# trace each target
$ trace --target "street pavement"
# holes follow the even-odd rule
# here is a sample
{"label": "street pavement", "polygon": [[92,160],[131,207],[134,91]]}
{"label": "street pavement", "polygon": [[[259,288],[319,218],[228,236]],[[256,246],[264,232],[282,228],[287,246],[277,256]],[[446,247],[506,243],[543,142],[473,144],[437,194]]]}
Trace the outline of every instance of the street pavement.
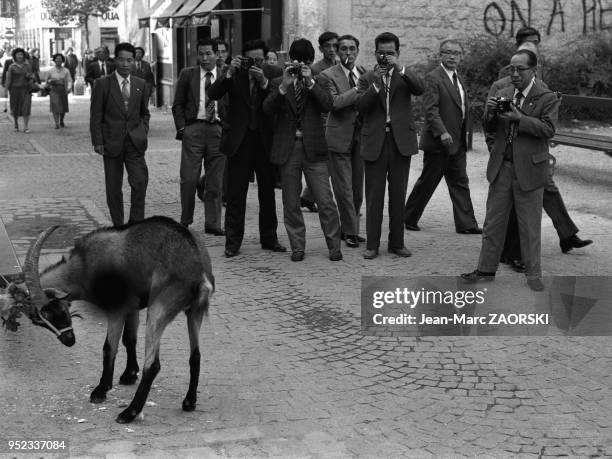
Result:
{"label": "street pavement", "polygon": [[[455,234],[450,201],[444,184],[440,184],[420,223],[421,233],[406,232],[406,245],[414,254],[408,260],[387,253],[384,230],[379,259],[363,260],[362,250],[343,247],[344,261],[329,262],[317,214],[305,213],[307,236],[306,260],[292,264],[287,254],[262,251],[258,244],[256,184],[249,189],[245,242],[238,257],[223,258],[223,238],[203,234],[203,206],[198,205],[193,229],[201,233],[210,251],[217,283],[208,321],[204,321],[201,338],[202,366],[197,410],[186,414],[179,409],[189,382],[189,348],[184,317],[178,317],[167,329],[161,343],[161,369],[150,394],[143,419],[127,426],[115,423],[115,417],[131,399],[136,387],[115,385],[102,405],[89,404],[89,394],[100,377],[106,318],[85,302],[77,305],[85,319],[75,319],[76,346],[66,349],[49,332],[25,322],[17,332],[0,331],[0,457],[104,457],[108,458],[225,457],[612,457],[612,350],[609,337],[451,337],[363,337],[360,328],[361,276],[455,275],[475,269],[481,237]],[[0,113],[0,215],[21,263],[32,240],[48,225],[64,225],[47,242],[40,262],[44,266],[57,261],[80,235],[110,223],[105,202],[102,159],[92,151],[88,130],[88,97],[72,97],[65,129],[54,130],[47,99],[34,98],[30,134],[13,132],[10,117]],[[545,275],[612,275],[611,188],[612,159],[599,152],[558,146],[556,180],[582,237],[595,240],[592,246],[563,255],[550,219],[543,217],[542,264]],[[179,216],[179,143],[175,141],[171,113],[160,108],[152,111],[148,158],[147,215]],[[484,176],[487,155],[482,136],[475,135],[475,150],[468,156],[468,171],[478,223],[483,224],[487,186]],[[70,447],[64,454],[19,455],[8,450],[8,440],[65,439]],[[526,290],[524,279],[503,265],[496,280]],[[422,155],[413,158],[409,190],[420,173]],[[120,348],[115,374],[122,373],[126,355]],[[142,363],[145,328],[140,326],[138,353]],[[282,222],[278,230],[280,242],[289,245]],[[278,215],[282,221],[280,191],[277,198]]]}

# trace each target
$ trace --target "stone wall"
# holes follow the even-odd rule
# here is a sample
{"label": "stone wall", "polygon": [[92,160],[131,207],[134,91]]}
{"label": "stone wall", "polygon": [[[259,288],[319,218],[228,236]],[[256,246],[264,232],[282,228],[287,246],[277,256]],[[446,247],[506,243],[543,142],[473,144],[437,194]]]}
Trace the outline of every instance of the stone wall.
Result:
{"label": "stone wall", "polygon": [[[391,31],[400,37],[402,58],[406,62],[420,61],[437,49],[440,40],[450,37],[462,38],[482,34],[492,38],[499,37],[513,41],[516,31],[525,25],[530,25],[541,31],[543,50],[565,46],[573,40],[585,35],[601,32],[612,33],[612,0],[459,0],[452,2],[440,0],[288,0],[285,16],[286,29],[296,36],[303,36],[312,40],[316,47],[316,40],[321,31],[328,30],[352,34],[361,40],[361,61],[368,65],[374,62],[373,52],[375,36],[384,31]],[[286,47],[290,42],[290,34],[286,32]]]}

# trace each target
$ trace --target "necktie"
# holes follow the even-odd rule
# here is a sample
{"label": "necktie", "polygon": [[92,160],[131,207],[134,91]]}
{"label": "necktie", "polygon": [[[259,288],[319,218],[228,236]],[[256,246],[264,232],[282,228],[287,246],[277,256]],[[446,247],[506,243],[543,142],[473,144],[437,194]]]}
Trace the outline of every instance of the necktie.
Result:
{"label": "necktie", "polygon": [[249,126],[249,129],[253,131],[257,129],[258,125],[257,120],[258,116],[257,111],[257,93],[256,82],[253,78],[249,78],[249,82],[251,110],[251,114]]}
{"label": "necktie", "polygon": [[355,74],[351,71],[349,74],[349,83],[351,88],[354,88],[356,85],[356,79]]}
{"label": "necktie", "polygon": [[126,110],[127,112],[129,99],[130,94],[129,93],[128,82],[127,78],[124,78],[122,82],[122,95],[123,97]]}
{"label": "necktie", "polygon": [[211,85],[212,74],[210,71],[205,73],[205,89],[207,102],[206,103],[206,121],[213,121],[214,119],[215,102],[208,97],[208,90]]}
{"label": "necktie", "polygon": [[301,121],[302,113],[304,106],[304,90],[302,82],[298,80],[296,80],[294,88],[295,88],[295,95],[296,105],[298,117],[298,127],[301,127]]}
{"label": "necktie", "polygon": [[456,72],[453,72],[453,77],[452,75],[453,80],[453,84],[457,93],[458,98],[461,106],[462,112],[465,116],[463,101],[461,97],[461,93],[458,81],[458,77]]}
{"label": "necktie", "polygon": [[[518,123],[516,122],[511,122],[510,124],[508,136],[507,141],[508,144],[512,144],[515,137]],[[520,109],[522,99],[524,96],[522,92],[518,92],[515,96],[515,103],[516,107]]]}
{"label": "necktie", "polygon": [[102,76],[106,75],[105,71],[105,67],[103,61],[101,64],[101,74]]}

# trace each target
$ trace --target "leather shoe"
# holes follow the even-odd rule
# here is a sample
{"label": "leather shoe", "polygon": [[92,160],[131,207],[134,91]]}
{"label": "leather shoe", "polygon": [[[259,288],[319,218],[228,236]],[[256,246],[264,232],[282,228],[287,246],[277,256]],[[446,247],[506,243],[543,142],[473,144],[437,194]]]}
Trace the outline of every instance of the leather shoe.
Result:
{"label": "leather shoe", "polygon": [[225,236],[226,234],[224,230],[219,228],[205,228],[205,233],[207,234],[211,234],[217,236]]}
{"label": "leather shoe", "polygon": [[306,208],[311,212],[318,212],[317,206],[316,205],[314,201],[306,200],[308,199],[301,198],[300,201],[300,205],[302,208]]}
{"label": "leather shoe", "polygon": [[231,258],[237,255],[238,253],[238,249],[226,248],[224,252],[225,257],[230,258]]}
{"label": "leather shoe", "polygon": [[278,241],[273,242],[275,243],[267,244],[262,244],[262,249],[267,250],[269,250],[275,252],[285,252],[287,251],[286,247],[282,246]]}
{"label": "leather shoe", "polygon": [[388,252],[397,255],[401,257],[410,257],[412,254],[409,250],[404,247],[400,248],[388,248]]}
{"label": "leather shoe", "polygon": [[541,279],[542,278],[535,278],[531,279],[527,279],[527,283],[530,288],[534,291],[538,292],[542,291],[546,288],[545,287]]}
{"label": "leather shoe", "polygon": [[571,236],[560,241],[560,246],[563,253],[566,253],[570,251],[574,248],[581,248],[586,246],[592,244],[593,241],[589,239],[585,240],[580,239],[576,234]]}
{"label": "leather shoe", "polygon": [[378,249],[367,249],[363,254],[363,258],[366,259],[375,259],[378,255]]}
{"label": "leather shoe", "polygon": [[476,227],[474,228],[467,229],[465,230],[457,231],[458,234],[482,234],[483,231],[482,228]]}
{"label": "leather shoe", "polygon": [[366,242],[366,239],[358,235],[356,237],[358,242]]}
{"label": "leather shoe", "polygon": [[339,261],[343,259],[343,256],[340,250],[333,250],[335,251],[330,251],[329,256],[329,260],[332,261]]}
{"label": "leather shoe", "polygon": [[405,223],[405,226],[406,230],[413,231],[419,231],[422,229],[416,224]]}
{"label": "leather shoe", "polygon": [[522,260],[513,260],[509,263],[509,265],[515,272],[520,273],[524,273],[526,270],[526,266],[523,262]]}
{"label": "leather shoe", "polygon": [[354,248],[359,247],[359,242],[357,238],[357,236],[351,235],[347,235],[344,240],[345,240],[347,246],[350,247]]}
{"label": "leather shoe", "polygon": [[297,252],[292,252],[291,257],[291,261],[296,262],[303,261],[305,256],[304,252],[302,251],[295,251]]}
{"label": "leather shoe", "polygon": [[477,270],[472,271],[474,272],[466,273],[462,273],[460,277],[467,283],[474,283],[480,281],[493,281],[495,278],[495,273],[488,272],[484,272]]}

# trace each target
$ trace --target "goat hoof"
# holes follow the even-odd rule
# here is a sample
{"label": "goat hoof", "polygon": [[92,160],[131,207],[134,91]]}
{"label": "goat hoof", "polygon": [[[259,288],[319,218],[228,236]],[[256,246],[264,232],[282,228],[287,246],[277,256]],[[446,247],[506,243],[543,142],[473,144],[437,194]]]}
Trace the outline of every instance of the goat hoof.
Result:
{"label": "goat hoof", "polygon": [[106,399],[106,390],[103,389],[99,387],[96,387],[92,392],[90,396],[90,402],[93,403],[101,403],[105,401]]}
{"label": "goat hoof", "polygon": [[186,399],[184,399],[182,405],[182,407],[183,411],[190,412],[195,410],[196,406],[196,401],[190,401]]}
{"label": "goat hoof", "polygon": [[138,371],[132,372],[134,371],[125,371],[121,376],[118,382],[122,385],[131,385],[135,383],[137,381],[138,377]]}
{"label": "goat hoof", "polygon": [[124,424],[130,423],[135,419],[138,414],[128,408],[122,412],[117,416],[116,421],[117,423]]}

